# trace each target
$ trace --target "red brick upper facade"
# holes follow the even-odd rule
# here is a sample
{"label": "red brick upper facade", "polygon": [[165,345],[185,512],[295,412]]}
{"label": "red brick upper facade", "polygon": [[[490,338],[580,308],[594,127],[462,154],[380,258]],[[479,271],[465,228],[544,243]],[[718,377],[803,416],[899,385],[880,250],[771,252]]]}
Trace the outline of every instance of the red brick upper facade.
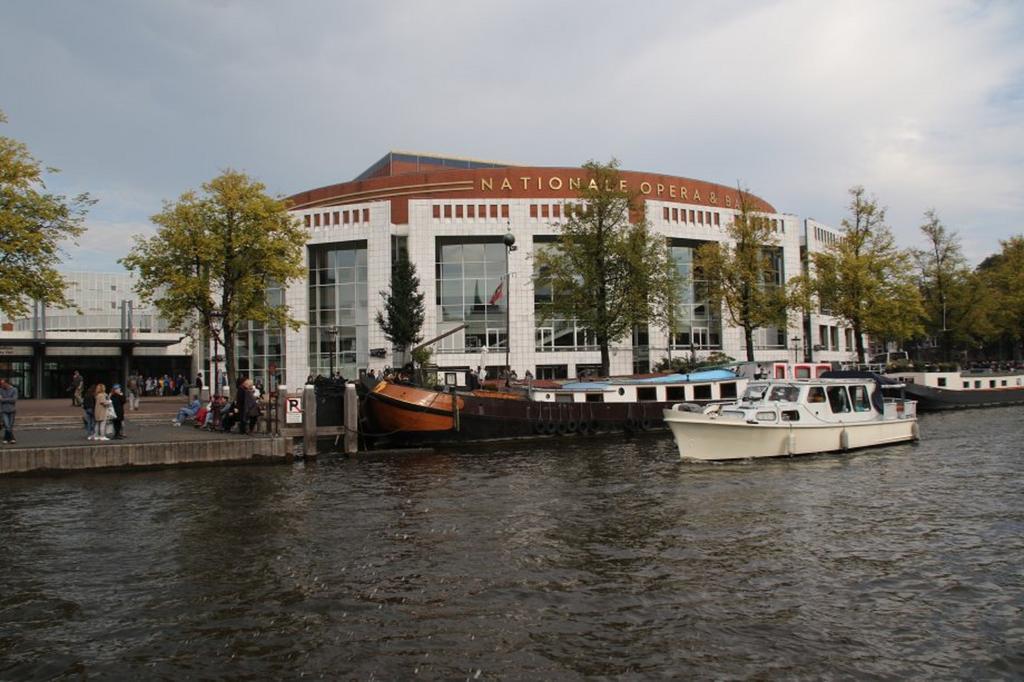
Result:
{"label": "red brick upper facade", "polygon": [[[593,182],[583,168],[534,167],[503,165],[480,162],[460,161],[466,165],[485,165],[489,167],[459,168],[429,162],[433,160],[461,162],[430,156],[426,161],[416,161],[389,154],[355,180],[298,193],[289,197],[293,210],[299,210],[374,201],[391,201],[391,223],[408,224],[408,199],[577,199],[579,189]],[[621,188],[636,193],[642,200],[654,200],[729,209],[738,208],[738,192],[735,187],[675,176],[620,170]],[[774,206],[759,198],[751,196],[758,210],[775,214]]]}

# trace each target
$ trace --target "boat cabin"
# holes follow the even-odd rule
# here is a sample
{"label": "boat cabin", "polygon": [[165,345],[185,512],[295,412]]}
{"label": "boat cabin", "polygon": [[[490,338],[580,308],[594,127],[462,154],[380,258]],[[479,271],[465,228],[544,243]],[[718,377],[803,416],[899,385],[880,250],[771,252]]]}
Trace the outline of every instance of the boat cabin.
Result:
{"label": "boat cabin", "polygon": [[887,398],[882,395],[880,387],[871,379],[820,379],[816,380],[762,381],[751,382],[739,401],[716,409],[722,419],[741,419],[749,423],[765,423],[798,422],[802,425],[837,423],[850,423],[915,417],[915,403],[901,398]]}
{"label": "boat cabin", "polygon": [[530,400],[539,402],[572,403],[595,402],[621,403],[654,402],[670,403],[685,402],[702,404],[735,401],[746,387],[747,380],[728,370],[710,370],[688,374],[675,374],[639,379],[616,379],[567,383],[555,388],[530,388]]}
{"label": "boat cabin", "polygon": [[1024,387],[1024,372],[975,372],[963,371],[941,372],[918,372],[909,371],[887,374],[886,376],[904,383],[957,391],[969,391],[1016,388]]}

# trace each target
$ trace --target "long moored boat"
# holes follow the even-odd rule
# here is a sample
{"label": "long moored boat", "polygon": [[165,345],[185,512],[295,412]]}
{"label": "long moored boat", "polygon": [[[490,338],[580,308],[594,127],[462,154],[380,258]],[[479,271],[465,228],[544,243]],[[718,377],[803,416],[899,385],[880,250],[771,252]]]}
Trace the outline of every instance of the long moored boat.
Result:
{"label": "long moored boat", "polygon": [[386,381],[366,380],[364,404],[370,432],[392,441],[417,442],[461,441],[609,432],[638,432],[664,427],[663,410],[676,402],[689,402],[703,405],[735,400],[746,388],[747,378],[731,370],[710,370],[688,374],[673,374],[639,378],[617,378],[591,381],[526,383],[504,390],[461,390],[454,388],[437,390]]}
{"label": "long moored boat", "polygon": [[898,371],[886,375],[906,384],[906,394],[916,399],[920,412],[1024,404],[1024,371],[987,371]]}

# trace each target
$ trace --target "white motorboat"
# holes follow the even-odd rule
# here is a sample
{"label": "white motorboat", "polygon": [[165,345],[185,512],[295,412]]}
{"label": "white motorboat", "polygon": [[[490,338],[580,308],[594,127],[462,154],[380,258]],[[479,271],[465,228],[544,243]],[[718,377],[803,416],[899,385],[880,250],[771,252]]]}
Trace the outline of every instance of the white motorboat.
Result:
{"label": "white motorboat", "polygon": [[[867,376],[862,378],[754,381],[749,383],[741,399],[736,402],[703,407],[681,402],[664,411],[664,420],[671,429],[682,458],[698,460],[725,460],[788,456],[847,450],[916,440],[918,436],[916,401],[882,395],[885,379]],[[899,388],[900,384],[891,384],[885,388]]]}

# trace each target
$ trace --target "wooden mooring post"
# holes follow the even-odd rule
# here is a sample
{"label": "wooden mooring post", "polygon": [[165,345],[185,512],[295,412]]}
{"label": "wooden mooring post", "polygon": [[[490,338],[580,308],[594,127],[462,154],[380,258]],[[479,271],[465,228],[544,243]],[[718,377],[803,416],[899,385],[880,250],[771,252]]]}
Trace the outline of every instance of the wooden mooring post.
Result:
{"label": "wooden mooring post", "polygon": [[349,382],[345,386],[344,403],[344,417],[343,421],[345,429],[344,444],[344,450],[345,454],[356,454],[358,451],[358,430],[359,426],[358,419],[359,410],[358,399],[355,383]]}
{"label": "wooden mooring post", "polygon": [[278,416],[281,433],[290,445],[294,438],[302,437],[304,456],[315,457],[319,454],[318,439],[333,438],[336,445],[340,440],[345,454],[357,454],[359,446],[359,406],[355,383],[349,381],[345,386],[344,400],[341,426],[317,426],[317,403],[315,389],[313,385],[305,385],[301,393],[302,417],[302,424],[287,424],[288,402],[296,400],[295,396],[289,397],[283,387],[278,393]]}
{"label": "wooden mooring post", "polygon": [[303,414],[303,445],[304,455],[308,457],[316,457],[318,453],[317,440],[317,409],[315,391],[315,387],[307,383],[304,387],[302,396]]}

